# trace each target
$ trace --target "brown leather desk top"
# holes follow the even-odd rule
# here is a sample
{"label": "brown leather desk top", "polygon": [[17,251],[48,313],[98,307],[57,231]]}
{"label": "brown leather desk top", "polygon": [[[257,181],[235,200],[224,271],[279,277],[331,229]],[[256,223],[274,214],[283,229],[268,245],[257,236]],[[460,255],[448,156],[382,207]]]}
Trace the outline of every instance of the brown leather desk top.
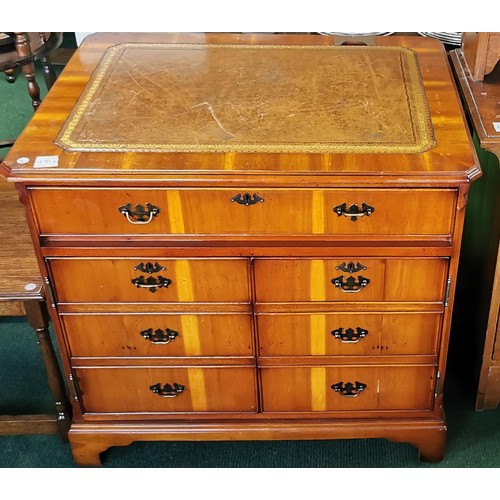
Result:
{"label": "brown leather desk top", "polygon": [[[12,180],[31,183],[74,182],[164,182],[185,185],[242,181],[249,185],[276,184],[279,175],[281,185],[296,185],[298,175],[301,185],[357,185],[361,178],[365,184],[407,185],[415,182],[423,186],[466,183],[481,175],[443,45],[438,41],[421,37],[373,37],[374,47],[334,46],[335,38],[321,35],[287,35],[98,33],[85,39],[2,164],[3,173]],[[54,156],[56,165],[37,162],[39,157]]]}
{"label": "brown leather desk top", "polygon": [[398,47],[354,46],[228,45],[184,44],[145,44],[130,43],[118,45],[107,50],[56,142],[69,151],[275,152],[414,153],[430,149],[434,144],[432,125],[415,54],[409,49]]}

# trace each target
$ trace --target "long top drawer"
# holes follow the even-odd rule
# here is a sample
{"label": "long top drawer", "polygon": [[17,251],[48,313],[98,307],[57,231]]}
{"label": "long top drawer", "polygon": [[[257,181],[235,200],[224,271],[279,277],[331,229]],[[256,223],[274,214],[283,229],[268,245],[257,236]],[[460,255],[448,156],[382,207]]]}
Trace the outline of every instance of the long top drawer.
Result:
{"label": "long top drawer", "polygon": [[235,188],[231,189],[191,189],[57,188],[35,188],[30,191],[41,234],[160,235],[284,235],[288,234],[307,235],[448,235],[452,233],[456,198],[456,190],[435,189],[264,189]]}

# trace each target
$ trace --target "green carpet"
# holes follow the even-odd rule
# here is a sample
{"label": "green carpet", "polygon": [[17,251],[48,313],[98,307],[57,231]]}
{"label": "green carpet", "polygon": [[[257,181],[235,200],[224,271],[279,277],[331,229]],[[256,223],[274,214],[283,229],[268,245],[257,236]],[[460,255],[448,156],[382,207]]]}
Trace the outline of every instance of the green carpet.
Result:
{"label": "green carpet", "polygon": [[[500,411],[474,412],[472,398],[458,386],[454,378],[450,376],[445,387],[445,406],[447,410],[448,432],[446,456],[442,462],[434,464],[420,462],[415,448],[405,443],[394,443],[381,439],[363,440],[306,441],[192,442],[138,442],[126,447],[114,447],[103,454],[103,468],[153,467],[178,468],[441,468],[500,467]],[[7,414],[37,412],[44,413],[52,411],[51,397],[46,381],[34,333],[22,318],[1,318],[0,323],[0,413]],[[69,444],[62,442],[57,436],[36,435],[32,436],[0,436],[0,468],[75,468]]]}
{"label": "green carpet", "polygon": [[[103,468],[358,468],[500,468],[500,410],[474,412],[474,394],[451,372],[447,378],[444,390],[448,425],[446,458],[438,464],[421,463],[415,448],[405,443],[394,443],[383,440],[367,440],[251,442],[138,442],[126,447],[112,448],[103,454]],[[36,343],[35,335],[23,319],[0,318],[0,414],[40,412],[45,413],[52,411],[51,399]],[[75,468],[69,444],[63,442],[56,436],[35,435],[31,436],[0,436],[0,468]],[[17,136],[32,115],[31,102],[26,89],[26,82],[20,74],[14,84],[8,84],[0,74],[0,139]],[[44,95],[45,89],[40,73],[38,79]],[[5,151],[0,150],[0,159]]]}

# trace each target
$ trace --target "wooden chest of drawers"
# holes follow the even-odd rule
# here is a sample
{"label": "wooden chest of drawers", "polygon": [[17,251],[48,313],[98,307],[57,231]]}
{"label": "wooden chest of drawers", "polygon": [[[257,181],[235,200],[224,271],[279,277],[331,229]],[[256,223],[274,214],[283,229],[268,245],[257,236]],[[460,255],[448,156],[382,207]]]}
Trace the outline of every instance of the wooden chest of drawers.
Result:
{"label": "wooden chest of drawers", "polygon": [[52,313],[74,402],[74,420],[69,436],[77,463],[98,464],[101,450],[139,440],[384,438],[414,443],[423,459],[438,460],[443,456],[446,426],[441,403],[457,268],[468,184],[480,174],[443,49],[438,41],[419,38],[376,38],[374,47],[334,46],[334,39],[316,36],[277,36],[98,34],[86,39],[2,165],[5,175],[16,183],[25,204],[42,272],[52,293]]}

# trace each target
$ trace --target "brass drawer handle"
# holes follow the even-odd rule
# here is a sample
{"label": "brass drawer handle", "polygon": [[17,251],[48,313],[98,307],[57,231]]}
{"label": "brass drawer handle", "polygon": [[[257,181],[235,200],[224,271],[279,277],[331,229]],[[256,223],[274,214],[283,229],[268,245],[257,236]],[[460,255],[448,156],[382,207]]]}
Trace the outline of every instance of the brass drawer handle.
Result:
{"label": "brass drawer handle", "polygon": [[140,277],[132,279],[130,282],[138,288],[148,289],[151,293],[155,293],[159,288],[167,288],[173,282],[169,278],[165,278],[161,276],[156,277],[158,278],[151,277],[145,278],[144,276],[140,276]]}
{"label": "brass drawer handle", "polygon": [[165,267],[161,266],[157,261],[154,265],[150,262],[148,262],[145,264],[142,262],[133,268],[136,270],[149,274],[152,274],[165,270]]}
{"label": "brass drawer handle", "polygon": [[342,216],[350,218],[351,221],[357,221],[357,217],[370,216],[375,210],[375,208],[364,203],[361,204],[361,210],[356,204],[352,204],[348,209],[347,207],[347,203],[344,203],[333,208],[333,210],[339,217]]}
{"label": "brass drawer handle", "polygon": [[154,217],[156,217],[160,211],[158,207],[153,205],[149,203],[146,203],[146,208],[140,204],[136,205],[132,210],[131,202],[126,205],[122,206],[118,208],[119,212],[125,216],[129,223],[134,224],[142,224],[142,225],[150,223]]}
{"label": "brass drawer handle", "polygon": [[236,195],[230,199],[231,202],[235,202],[241,205],[249,206],[260,202],[264,202],[264,199],[255,194],[252,196],[247,192],[242,196],[240,193]]}
{"label": "brass drawer handle", "polygon": [[340,276],[331,280],[335,287],[339,288],[342,292],[347,293],[357,293],[359,292],[370,283],[370,279],[364,277],[360,275],[357,278],[357,279],[350,275],[344,282],[344,276]]}
{"label": "brass drawer handle", "polygon": [[177,383],[173,383],[173,386],[167,383],[162,387],[161,383],[158,383],[150,386],[150,390],[154,393],[162,397],[169,398],[173,398],[179,396],[185,390],[185,386]]}
{"label": "brass drawer handle", "polygon": [[163,329],[159,328],[153,331],[152,327],[139,333],[147,340],[156,345],[159,344],[170,344],[175,338],[179,336],[179,332],[177,332],[168,328]]}
{"label": "brass drawer handle", "polygon": [[363,329],[359,327],[356,327],[356,331],[351,328],[347,328],[344,333],[344,330],[341,326],[340,328],[331,331],[332,335],[341,342],[347,344],[355,344],[357,343],[368,335],[368,330]]}
{"label": "brass drawer handle", "polygon": [[168,344],[180,334],[176,331],[172,330],[168,328],[164,329],[157,329],[153,331],[153,328],[150,328],[140,332],[140,334],[144,339],[148,340],[153,344],[157,345],[159,344],[164,345]]}
{"label": "brass drawer handle", "polygon": [[[131,283],[138,288],[143,288],[147,289],[152,293],[156,292],[160,288],[167,288],[173,281],[160,275],[156,278],[151,276],[148,277],[140,276],[131,280]],[[146,273],[150,275],[165,270],[165,267],[160,265],[157,261],[154,265],[150,262],[147,262],[145,265],[142,261],[141,263],[135,266],[134,269],[135,270]]]}
{"label": "brass drawer handle", "polygon": [[331,389],[343,396],[351,398],[356,397],[367,388],[367,385],[358,381],[357,380],[354,384],[350,382],[345,383],[342,381],[332,385]]}
{"label": "brass drawer handle", "polygon": [[350,274],[356,273],[362,270],[367,270],[367,267],[362,264],[358,262],[355,264],[351,261],[347,264],[344,262],[336,267],[336,270],[340,270],[344,272],[348,272]]}

